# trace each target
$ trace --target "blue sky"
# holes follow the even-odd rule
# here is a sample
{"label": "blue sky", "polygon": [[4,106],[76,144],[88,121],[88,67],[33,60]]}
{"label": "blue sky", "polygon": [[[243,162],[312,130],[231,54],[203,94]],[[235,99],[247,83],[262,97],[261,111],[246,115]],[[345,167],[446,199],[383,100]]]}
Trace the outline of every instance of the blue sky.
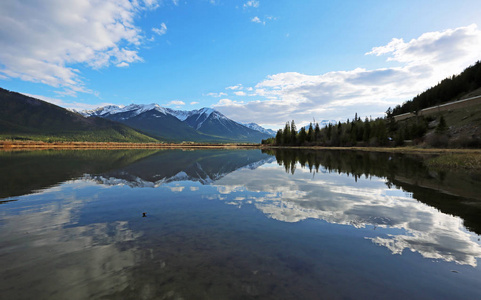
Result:
{"label": "blue sky", "polygon": [[0,87],[35,96],[67,108],[88,109],[108,104],[152,103],[183,110],[212,107],[237,121],[254,122],[273,129],[281,128],[285,122],[294,119],[299,125],[314,120],[352,118],[356,112],[362,116],[381,117],[386,109],[409,99],[448,76],[458,73],[481,58],[480,1],[325,1],[303,0],[298,1],[266,0],[174,0],[98,1],[76,0],[24,1],[0,1]]}

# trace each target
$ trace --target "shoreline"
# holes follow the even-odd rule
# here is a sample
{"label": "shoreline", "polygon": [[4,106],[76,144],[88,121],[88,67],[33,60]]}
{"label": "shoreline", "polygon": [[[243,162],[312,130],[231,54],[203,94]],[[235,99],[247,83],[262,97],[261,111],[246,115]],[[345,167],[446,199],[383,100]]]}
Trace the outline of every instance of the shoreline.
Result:
{"label": "shoreline", "polygon": [[0,151],[32,150],[109,150],[132,149],[258,149],[260,144],[208,144],[194,143],[190,144],[186,143],[182,144],[158,143],[138,143],[116,142],[48,142],[26,141],[0,141]]}
{"label": "shoreline", "polygon": [[312,146],[273,146],[258,144],[224,144],[190,143],[138,143],[116,142],[49,142],[27,141],[5,141],[0,141],[0,151],[23,150],[66,150],[111,149],[113,150],[118,149],[266,149],[318,150],[337,150],[352,151],[375,152],[434,154],[461,153],[477,153],[481,154],[481,149],[458,149],[436,148],[400,147],[334,147]]}
{"label": "shoreline", "polygon": [[403,147],[334,147],[312,146],[267,146],[261,145],[260,148],[263,149],[281,149],[304,150],[333,150],[354,151],[373,152],[396,153],[428,154],[449,154],[447,153],[466,154],[470,153],[473,154],[481,154],[481,149],[477,149],[445,148],[421,148],[409,146]]}

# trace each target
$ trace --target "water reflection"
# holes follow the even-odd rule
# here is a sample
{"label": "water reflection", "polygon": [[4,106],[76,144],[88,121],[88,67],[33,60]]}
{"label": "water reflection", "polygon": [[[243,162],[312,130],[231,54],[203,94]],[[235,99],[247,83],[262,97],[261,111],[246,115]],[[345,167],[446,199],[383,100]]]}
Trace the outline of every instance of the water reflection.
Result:
{"label": "water reflection", "polygon": [[110,151],[12,153],[0,155],[2,179],[0,210],[0,294],[16,298],[63,299],[107,298],[212,299],[301,298],[305,299],[373,297],[381,294],[391,298],[471,298],[480,296],[478,289],[481,279],[478,263],[481,253],[479,237],[481,213],[479,175],[428,170],[420,158],[403,155],[324,151],[244,151],[226,150],[204,151],[139,151]]}
{"label": "water reflection", "polygon": [[[119,249],[117,244],[135,240],[142,234],[130,230],[127,222],[121,221],[106,223],[93,223],[86,225],[78,225],[79,213],[90,200],[77,199],[74,194],[58,189],[53,189],[33,199],[21,199],[27,203],[25,209],[10,214],[5,211],[0,212],[1,225],[0,236],[1,245],[0,252],[2,256],[0,290],[5,299],[89,299],[107,295],[113,290],[122,289],[128,286],[131,279],[122,270],[134,266],[138,258],[135,248]],[[109,287],[105,290],[99,287]]]}
{"label": "water reflection", "polygon": [[[466,231],[462,217],[452,217],[452,213],[461,215],[469,209],[470,215],[479,217],[470,219],[472,227],[478,229],[481,216],[479,202],[480,193],[476,193],[481,185],[475,185],[466,191],[459,189],[460,193],[475,196],[471,199],[452,194],[455,189],[452,184],[440,185],[438,175],[426,169],[419,159],[400,156],[395,159],[403,160],[402,164],[385,154],[342,153],[328,152],[301,152],[281,150],[275,153],[279,164],[283,165],[288,174],[279,173],[275,167],[265,167],[252,174],[236,173],[216,182],[220,194],[237,193],[243,189],[252,193],[246,198],[235,196],[229,203],[240,205],[245,201],[253,202],[258,209],[274,219],[286,222],[296,222],[310,218],[324,220],[331,223],[351,225],[357,228],[371,226],[375,229],[390,229],[385,237],[368,238],[378,245],[384,246],[391,250],[393,254],[401,254],[405,250],[421,253],[424,258],[440,259],[473,266],[477,266],[477,260],[481,255],[481,247],[477,236]],[[434,190],[412,185],[417,181],[422,181],[427,186],[436,186]],[[448,214],[441,212],[438,208],[453,208]],[[432,207],[423,203],[435,203],[440,205]],[[338,176],[343,172],[348,176]],[[422,195],[418,199],[412,196]],[[392,229],[401,229],[394,233]],[[402,189],[392,187],[399,185]],[[385,179],[376,176],[385,176]]]}

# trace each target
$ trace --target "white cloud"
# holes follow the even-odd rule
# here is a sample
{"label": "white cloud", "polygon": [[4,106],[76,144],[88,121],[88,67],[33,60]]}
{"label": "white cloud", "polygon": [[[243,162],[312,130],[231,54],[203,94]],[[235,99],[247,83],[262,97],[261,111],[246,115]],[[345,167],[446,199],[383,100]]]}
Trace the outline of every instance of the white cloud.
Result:
{"label": "white cloud", "polygon": [[129,64],[125,62],[120,62],[122,63],[115,65],[118,67],[128,67],[129,65]]}
{"label": "white cloud", "polygon": [[190,105],[195,105],[200,103],[198,102],[193,101],[195,102],[190,102]]}
{"label": "white cloud", "polygon": [[70,0],[72,1],[53,0],[47,3],[40,1],[29,2],[21,1],[0,1],[0,10],[2,14],[0,21],[0,65],[0,75],[12,78],[18,78],[22,80],[43,83],[51,86],[68,90],[72,93],[81,92],[91,92],[85,87],[79,71],[74,65],[81,64],[93,68],[99,68],[106,67],[112,64],[119,66],[142,61],[138,53],[138,48],[144,40],[141,29],[134,24],[135,17],[143,10],[157,8],[159,3],[155,0],[133,1],[118,1],[114,0],[96,1]]}
{"label": "white cloud", "polygon": [[251,21],[252,22],[264,25],[266,24],[266,20],[267,21],[277,20],[277,18],[272,16],[267,16],[262,20],[257,16],[256,16],[252,18]]}
{"label": "white cloud", "polygon": [[177,0],[172,0],[173,4],[177,6],[178,6],[179,1]]}
{"label": "white cloud", "polygon": [[259,17],[256,16],[252,18],[251,21],[252,22],[256,23],[260,23],[265,24],[265,22],[261,21]]}
{"label": "white cloud", "polygon": [[244,96],[247,94],[245,92],[241,91],[238,91],[234,92],[235,95],[240,96]]}
{"label": "white cloud", "polygon": [[174,101],[170,101],[167,105],[167,106],[171,106],[173,105],[177,106],[181,106],[185,105],[185,102],[178,100],[172,100]]}
{"label": "white cloud", "polygon": [[153,32],[160,36],[166,34],[167,32],[167,27],[165,23],[161,23],[160,28],[154,28],[156,27],[152,28],[152,30]]}
{"label": "white cloud", "polygon": [[308,75],[295,72],[288,72],[271,75],[255,86],[255,100],[243,104],[221,100],[214,106],[229,117],[242,122],[252,121],[274,128],[281,128],[286,121],[294,119],[299,124],[308,124],[313,118],[317,120],[328,119],[343,120],[353,117],[356,112],[361,116],[383,116],[387,108],[400,104],[449,76],[460,73],[463,69],[481,59],[481,31],[474,25],[437,32],[426,33],[406,43],[401,39],[393,39],[388,45],[373,48],[367,55],[387,56],[387,61],[396,61],[399,66],[386,68],[372,69],[359,68],[348,71],[335,71],[319,75]]}
{"label": "white cloud", "polygon": [[211,93],[206,94],[206,96],[216,97],[216,98],[224,96],[227,96],[227,94],[222,92],[216,93],[211,92]]}
{"label": "white cloud", "polygon": [[239,85],[230,86],[226,87],[226,89],[233,90],[242,90],[243,88],[242,84],[237,84]]}
{"label": "white cloud", "polygon": [[260,4],[259,1],[251,0],[247,1],[243,6],[245,8],[251,7],[258,8]]}

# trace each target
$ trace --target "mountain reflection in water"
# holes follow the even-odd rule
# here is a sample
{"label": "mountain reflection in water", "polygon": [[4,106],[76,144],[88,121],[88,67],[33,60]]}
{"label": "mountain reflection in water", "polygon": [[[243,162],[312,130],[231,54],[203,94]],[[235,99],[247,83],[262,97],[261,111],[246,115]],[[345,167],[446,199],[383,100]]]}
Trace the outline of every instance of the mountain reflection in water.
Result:
{"label": "mountain reflection in water", "polygon": [[170,150],[125,150],[107,151],[0,152],[0,256],[0,294],[8,298],[68,299],[102,298],[214,299],[375,298],[479,298],[481,243],[481,182],[479,174],[429,170],[420,157],[406,155],[341,151],[243,150],[202,150],[192,151]]}

